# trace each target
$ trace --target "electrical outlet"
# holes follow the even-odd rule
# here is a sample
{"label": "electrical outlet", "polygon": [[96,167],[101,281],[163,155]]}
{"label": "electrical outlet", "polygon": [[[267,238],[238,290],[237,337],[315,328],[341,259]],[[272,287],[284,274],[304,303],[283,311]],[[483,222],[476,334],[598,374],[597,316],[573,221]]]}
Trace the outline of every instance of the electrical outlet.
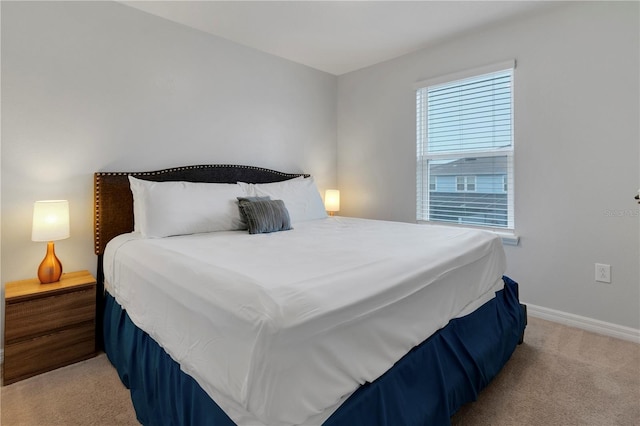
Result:
{"label": "electrical outlet", "polygon": [[596,263],[595,266],[595,281],[600,282],[607,283],[611,283],[611,269],[610,265],[606,264],[602,264]]}

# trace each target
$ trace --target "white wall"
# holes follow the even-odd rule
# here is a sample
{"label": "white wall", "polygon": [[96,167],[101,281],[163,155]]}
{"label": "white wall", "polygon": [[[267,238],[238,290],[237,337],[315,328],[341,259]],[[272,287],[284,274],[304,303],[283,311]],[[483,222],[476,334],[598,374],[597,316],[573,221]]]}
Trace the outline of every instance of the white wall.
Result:
{"label": "white wall", "polygon": [[32,206],[36,199],[69,198],[71,210],[71,239],[56,242],[56,251],[66,271],[85,269],[95,272],[96,258],[93,253],[93,172],[108,170],[151,170],[190,164],[229,163],[254,165],[290,172],[304,171],[315,175],[320,189],[336,185],[336,77],[190,29],[114,2],[2,2],[2,128],[1,162],[2,282],[34,277],[47,245],[30,241]]}
{"label": "white wall", "polygon": [[[638,206],[633,199],[639,185],[639,75],[639,4],[635,2],[580,2],[555,8],[534,16],[485,29],[434,47],[338,77],[338,181],[342,196],[340,214],[411,222],[415,221],[415,103],[414,82],[515,58],[515,139],[516,231],[521,237],[520,247],[507,247],[508,274],[521,283],[521,298],[528,303],[627,327],[640,329],[640,251]],[[612,285],[599,284],[594,281],[595,262],[612,264]]]}

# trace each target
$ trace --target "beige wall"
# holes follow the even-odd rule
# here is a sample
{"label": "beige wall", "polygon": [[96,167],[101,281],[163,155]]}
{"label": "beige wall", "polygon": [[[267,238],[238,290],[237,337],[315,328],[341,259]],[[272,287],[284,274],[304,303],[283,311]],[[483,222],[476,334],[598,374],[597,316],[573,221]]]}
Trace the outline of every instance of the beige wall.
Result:
{"label": "beige wall", "polygon": [[[512,59],[518,60],[514,76],[515,116],[515,222],[522,243],[517,247],[507,247],[508,274],[521,283],[521,298],[530,304],[640,330],[640,253],[638,205],[632,200],[640,185],[639,168],[639,51],[639,4],[635,2],[575,2],[530,17],[469,34],[444,44],[338,77],[338,181],[341,192],[341,214],[409,222],[415,221],[415,94],[412,86],[418,81]],[[612,285],[594,282],[594,263],[611,264]]]}

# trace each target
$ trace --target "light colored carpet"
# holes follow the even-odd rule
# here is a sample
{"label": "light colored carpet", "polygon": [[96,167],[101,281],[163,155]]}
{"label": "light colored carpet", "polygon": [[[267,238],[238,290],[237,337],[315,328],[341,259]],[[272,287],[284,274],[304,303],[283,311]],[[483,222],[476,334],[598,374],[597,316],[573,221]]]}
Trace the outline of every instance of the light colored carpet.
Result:
{"label": "light colored carpet", "polygon": [[103,353],[94,358],[11,384],[0,389],[0,425],[5,426],[82,426],[99,426],[138,425],[128,390],[122,385],[116,371]]}
{"label": "light colored carpet", "polygon": [[[478,401],[465,405],[451,420],[455,426],[477,425],[509,426],[522,425],[631,426],[640,424],[640,345],[595,334],[530,317],[524,344],[519,346],[503,370],[479,396]],[[120,382],[116,372],[104,355],[1,388],[0,393],[1,426],[26,425],[30,426],[69,425],[138,425],[127,391]]]}
{"label": "light colored carpet", "polygon": [[640,345],[530,317],[525,334],[525,342],[518,347],[507,364],[491,383],[480,394],[477,401],[463,406],[452,419],[452,425],[543,425],[584,426],[640,426]]}

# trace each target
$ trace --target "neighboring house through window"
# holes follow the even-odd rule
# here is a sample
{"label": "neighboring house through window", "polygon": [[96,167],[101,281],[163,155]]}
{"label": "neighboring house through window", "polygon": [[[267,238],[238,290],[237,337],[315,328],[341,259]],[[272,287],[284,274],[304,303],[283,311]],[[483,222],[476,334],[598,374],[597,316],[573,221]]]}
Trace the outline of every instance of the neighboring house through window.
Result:
{"label": "neighboring house through window", "polygon": [[417,221],[438,221],[510,229],[514,229],[513,204],[513,74],[515,60],[476,70],[419,83],[416,87],[417,123]]}

